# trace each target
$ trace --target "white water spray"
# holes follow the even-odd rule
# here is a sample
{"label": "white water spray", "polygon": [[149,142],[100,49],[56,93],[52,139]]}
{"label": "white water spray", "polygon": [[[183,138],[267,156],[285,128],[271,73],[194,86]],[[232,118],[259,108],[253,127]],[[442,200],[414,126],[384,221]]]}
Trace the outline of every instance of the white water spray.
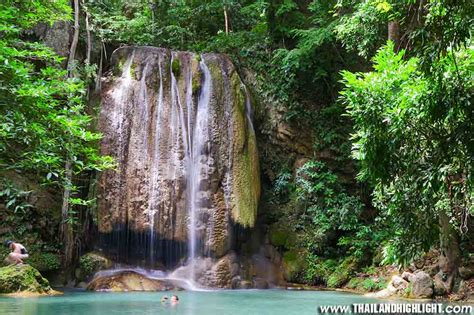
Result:
{"label": "white water spray", "polygon": [[189,235],[188,239],[189,253],[190,275],[191,280],[195,282],[195,262],[197,255],[197,214],[200,207],[199,198],[200,189],[199,185],[202,178],[203,174],[207,174],[207,164],[204,160],[206,157],[204,153],[205,147],[209,141],[209,104],[212,85],[211,74],[203,58],[200,63],[200,68],[203,74],[203,80],[200,95],[199,95],[191,148],[188,167],[189,171],[188,179],[189,195],[189,202],[188,206],[189,216]]}

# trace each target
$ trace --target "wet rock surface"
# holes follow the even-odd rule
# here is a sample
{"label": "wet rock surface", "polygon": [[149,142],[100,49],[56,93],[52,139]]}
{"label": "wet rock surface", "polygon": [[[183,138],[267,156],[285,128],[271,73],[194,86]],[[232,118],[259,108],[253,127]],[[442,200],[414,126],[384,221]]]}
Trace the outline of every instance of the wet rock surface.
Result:
{"label": "wet rock surface", "polygon": [[92,280],[87,286],[87,290],[96,291],[110,291],[114,292],[137,291],[158,291],[181,290],[182,288],[176,283],[171,280],[149,278],[144,275],[131,271],[123,271],[108,275],[99,276]]}

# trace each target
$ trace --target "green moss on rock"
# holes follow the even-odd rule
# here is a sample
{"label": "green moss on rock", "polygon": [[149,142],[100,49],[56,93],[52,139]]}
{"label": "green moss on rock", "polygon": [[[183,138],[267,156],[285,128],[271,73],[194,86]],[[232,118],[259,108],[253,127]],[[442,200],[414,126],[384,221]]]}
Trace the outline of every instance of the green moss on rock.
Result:
{"label": "green moss on rock", "polygon": [[137,78],[136,73],[136,69],[137,65],[133,63],[133,60],[130,66],[130,76],[131,78],[136,80]]}
{"label": "green moss on rock", "polygon": [[271,230],[270,233],[270,240],[273,245],[278,246],[285,247],[288,235],[289,234],[284,231],[280,230]]}
{"label": "green moss on rock", "polygon": [[[199,65],[200,60],[200,56],[199,58],[194,58],[192,61],[192,91],[193,95],[197,95],[201,88],[202,73],[201,73]],[[200,55],[195,55],[198,56]]]}
{"label": "green moss on rock", "polygon": [[283,260],[284,274],[285,279],[290,282],[297,282],[295,283],[301,282],[301,278],[303,273],[307,266],[305,259],[304,260],[305,255],[301,251],[291,250],[286,252],[283,256]]}
{"label": "green moss on rock", "polygon": [[232,115],[233,113],[233,171],[232,175],[233,181],[233,193],[232,216],[235,221],[246,227],[253,227],[255,223],[260,195],[260,183],[258,153],[257,148],[255,133],[247,118],[245,106],[246,99],[241,89],[241,80],[235,72],[231,78],[234,101]]}
{"label": "green moss on rock", "polygon": [[121,76],[123,72],[124,66],[124,60],[122,59],[120,59],[115,66],[114,68],[113,66],[113,75],[116,76]]}
{"label": "green moss on rock", "polygon": [[178,78],[180,76],[181,70],[180,60],[175,58],[176,59],[173,59],[171,67],[172,69],[172,71],[175,77]]}
{"label": "green moss on rock", "polygon": [[38,270],[29,265],[11,265],[6,267],[0,268],[0,294],[18,293],[25,292],[43,294],[50,294],[54,292],[51,288],[47,279],[43,278]]}
{"label": "green moss on rock", "polygon": [[80,263],[79,267],[76,271],[76,278],[81,281],[86,280],[92,277],[97,271],[105,269],[112,267],[111,261],[104,257],[99,254],[91,252],[81,256],[79,261]]}

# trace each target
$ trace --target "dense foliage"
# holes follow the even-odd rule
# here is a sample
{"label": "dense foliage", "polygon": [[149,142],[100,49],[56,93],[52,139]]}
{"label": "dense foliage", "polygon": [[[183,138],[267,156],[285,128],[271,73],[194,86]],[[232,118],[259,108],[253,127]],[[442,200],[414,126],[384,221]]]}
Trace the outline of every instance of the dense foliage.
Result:
{"label": "dense foliage", "polygon": [[[68,76],[61,59],[55,52],[41,43],[31,39],[34,27],[39,23],[49,23],[70,20],[71,10],[67,1],[4,1],[0,6],[0,166],[3,176],[8,177],[8,172],[15,172],[23,175],[36,174],[36,182],[63,190],[71,190],[72,194],[63,201],[67,204],[84,204],[74,178],[85,172],[107,168],[113,166],[113,161],[107,157],[101,157],[98,153],[97,141],[101,135],[90,130],[91,117],[86,113],[86,100],[87,83],[78,76]],[[6,218],[1,222],[9,227],[13,227],[33,221],[31,211],[26,211],[34,207],[26,202],[26,193],[9,181],[1,181],[0,186],[0,199],[5,203]],[[76,207],[68,207],[63,224],[73,225],[78,219]],[[24,237],[22,229],[12,230],[10,237]],[[68,162],[73,176],[69,175],[66,165]],[[10,211],[14,214],[13,218],[9,215]]]}
{"label": "dense foliage", "polygon": [[431,72],[427,74],[420,71],[420,60],[416,58],[404,59],[404,51],[395,54],[391,44],[380,50],[374,60],[374,72],[363,74],[345,73],[344,78],[346,88],[342,94],[355,124],[353,155],[361,162],[360,178],[370,180],[374,185],[374,202],[390,222],[389,226],[394,233],[387,249],[387,262],[408,263],[419,254],[430,249],[438,240],[437,216],[441,212],[447,213],[458,230],[467,229],[466,217],[473,210],[472,189],[472,135],[474,128],[472,119],[473,109],[470,92],[473,87],[470,72],[474,62],[472,48],[453,51],[431,64]]}
{"label": "dense foliage", "polygon": [[64,167],[66,158],[72,159],[74,172],[79,173],[89,169],[101,169],[111,161],[99,156],[93,143],[100,138],[100,135],[89,130],[90,117],[85,113],[85,83],[79,78],[68,78],[64,69],[60,65],[61,59],[49,48],[37,42],[26,41],[22,39],[22,32],[31,28],[40,21],[47,23],[69,18],[70,10],[66,2],[26,2],[7,2],[0,6],[0,17],[2,36],[0,40],[0,71],[1,75],[0,108],[1,113],[0,128],[0,164],[3,169],[12,169],[22,171],[33,171],[44,176],[43,180],[49,183],[58,183],[60,187],[64,184]]}

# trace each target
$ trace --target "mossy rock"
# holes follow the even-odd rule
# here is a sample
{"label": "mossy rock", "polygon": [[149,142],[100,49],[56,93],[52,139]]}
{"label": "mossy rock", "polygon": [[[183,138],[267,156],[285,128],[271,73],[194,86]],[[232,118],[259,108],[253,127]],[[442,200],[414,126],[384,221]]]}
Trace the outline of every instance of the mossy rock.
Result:
{"label": "mossy rock", "polygon": [[301,277],[307,267],[307,264],[305,260],[306,255],[303,253],[295,250],[291,250],[286,252],[283,256],[283,260],[284,274],[285,279],[290,282],[301,282]]}
{"label": "mossy rock", "polygon": [[124,63],[125,63],[123,59],[122,59],[118,61],[115,67],[113,67],[113,75],[116,76],[121,76],[123,72],[124,67]]}
{"label": "mossy rock", "polygon": [[283,225],[283,224],[279,222],[274,224],[270,227],[269,235],[271,243],[275,246],[284,248],[290,250],[293,248],[297,248],[297,240],[294,232],[293,232]]}
{"label": "mossy rock", "polygon": [[201,56],[197,55],[195,56],[199,56],[199,58],[195,57],[192,61],[192,94],[197,97],[198,96],[201,89],[201,86],[203,75],[200,69],[200,57]]}
{"label": "mossy rock", "polygon": [[259,163],[257,146],[255,133],[252,126],[247,118],[246,109],[246,97],[242,89],[242,84],[238,76],[235,72],[231,78],[231,82],[233,90],[234,103],[232,108],[233,136],[233,166],[232,175],[233,179],[232,214],[233,219],[245,227],[254,227],[257,215],[257,210],[261,192]]}
{"label": "mossy rock", "polygon": [[97,271],[107,269],[112,267],[112,262],[108,259],[104,257],[97,253],[92,252],[81,256],[79,261],[80,265],[76,272],[76,278],[80,281],[89,280]]}
{"label": "mossy rock", "polygon": [[172,62],[172,71],[176,79],[180,76],[181,72],[181,67],[180,60],[176,58],[174,58]]}
{"label": "mossy rock", "polygon": [[135,80],[137,80],[136,69],[138,65],[132,62],[130,66],[130,77]]}
{"label": "mossy rock", "polygon": [[278,230],[275,229],[270,231],[270,239],[271,243],[275,246],[278,246],[285,247],[288,236],[288,234],[286,231]]}
{"label": "mossy rock", "polygon": [[0,268],[0,294],[23,293],[50,294],[54,293],[47,279],[43,278],[39,271],[30,265],[24,264],[22,265],[12,265]]}

